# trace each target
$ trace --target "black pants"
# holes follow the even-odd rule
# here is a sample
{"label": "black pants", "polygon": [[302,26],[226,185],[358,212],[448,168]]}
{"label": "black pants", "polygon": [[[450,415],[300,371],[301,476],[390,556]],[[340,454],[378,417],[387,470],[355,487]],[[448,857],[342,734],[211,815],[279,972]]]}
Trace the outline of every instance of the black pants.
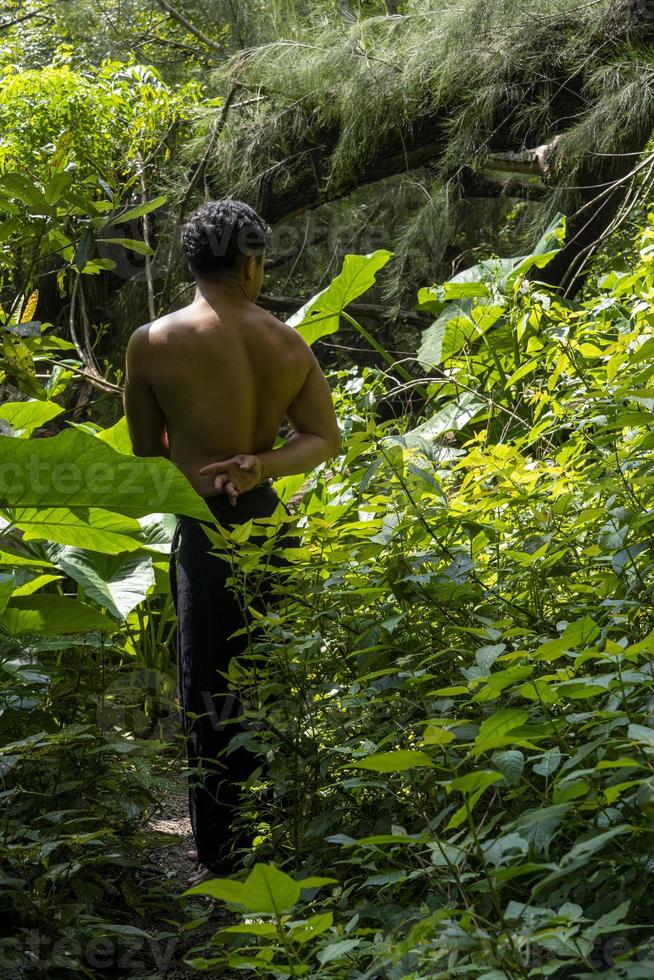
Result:
{"label": "black pants", "polygon": [[[170,573],[171,589],[177,614],[178,679],[182,729],[185,735],[189,773],[189,802],[191,822],[200,862],[209,865],[227,857],[233,848],[247,845],[252,841],[242,834],[237,837],[230,829],[240,798],[238,783],[246,780],[262,761],[242,745],[227,754],[223,751],[232,737],[247,730],[243,724],[233,721],[241,715],[242,707],[228,688],[227,673],[232,656],[243,654],[249,644],[247,634],[233,637],[233,633],[252,621],[252,616],[242,611],[243,595],[240,602],[233,585],[227,585],[225,580],[235,572],[229,560],[211,552],[212,546],[199,519],[180,516],[171,549]],[[267,481],[238,496],[236,505],[231,505],[225,493],[205,499],[218,523],[229,529],[252,518],[268,516],[280,505],[290,512]],[[257,573],[257,595],[248,603],[263,613],[273,603],[271,588],[274,572],[281,559],[278,548],[299,545],[299,536],[288,534],[287,525],[280,525],[268,564],[271,573]],[[251,626],[251,635],[258,631]]]}

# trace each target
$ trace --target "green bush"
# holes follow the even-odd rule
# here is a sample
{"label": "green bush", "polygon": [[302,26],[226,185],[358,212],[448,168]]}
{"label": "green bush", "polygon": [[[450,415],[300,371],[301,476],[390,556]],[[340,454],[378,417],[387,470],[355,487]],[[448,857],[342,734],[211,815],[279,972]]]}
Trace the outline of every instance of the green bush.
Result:
{"label": "green bush", "polygon": [[[278,800],[259,812],[261,837],[295,883],[256,866],[245,885],[227,881],[198,886],[241,912],[241,926],[218,932],[203,961],[247,968],[262,976],[436,978],[649,977],[654,970],[651,840],[654,814],[654,761],[652,584],[654,580],[653,498],[654,238],[654,220],[643,234],[638,268],[604,277],[601,294],[579,304],[564,301],[524,276],[548,258],[544,247],[536,260],[491,260],[420,296],[437,316],[418,358],[438,376],[424,382],[435,408],[417,428],[397,434],[379,428],[368,392],[385,387],[380,372],[342,379],[337,402],[348,430],[340,470],[316,476],[298,508],[304,547],[288,553],[286,601],[264,621],[250,739],[266,758]],[[306,893],[306,878],[321,885]]]}

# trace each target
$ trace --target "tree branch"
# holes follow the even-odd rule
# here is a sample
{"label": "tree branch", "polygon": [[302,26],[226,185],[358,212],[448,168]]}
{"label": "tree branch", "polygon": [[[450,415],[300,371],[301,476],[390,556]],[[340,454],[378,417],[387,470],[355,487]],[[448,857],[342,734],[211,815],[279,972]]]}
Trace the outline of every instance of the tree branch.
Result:
{"label": "tree branch", "polygon": [[184,15],[180,13],[168,3],[168,0],[156,0],[160,7],[168,13],[170,17],[182,25],[185,29],[213,51],[220,55],[222,59],[225,54],[224,49],[200,30],[193,25]]}
{"label": "tree branch", "polygon": [[543,144],[532,149],[527,149],[517,152],[513,151],[495,152],[486,160],[485,165],[488,169],[505,172],[527,174],[540,177],[546,181],[551,178],[561,138],[560,134],[550,142]]}
{"label": "tree branch", "polygon": [[51,20],[51,18],[45,16],[42,10],[38,10],[23,15],[14,19],[0,23],[0,31],[6,30],[16,25],[24,22],[30,19],[37,17],[44,19]]}
{"label": "tree branch", "polygon": [[540,200],[547,194],[547,188],[542,184],[530,183],[514,176],[505,181],[495,181],[473,171],[469,168],[464,168],[457,174],[461,196],[465,199],[486,198],[517,198],[523,200]]}

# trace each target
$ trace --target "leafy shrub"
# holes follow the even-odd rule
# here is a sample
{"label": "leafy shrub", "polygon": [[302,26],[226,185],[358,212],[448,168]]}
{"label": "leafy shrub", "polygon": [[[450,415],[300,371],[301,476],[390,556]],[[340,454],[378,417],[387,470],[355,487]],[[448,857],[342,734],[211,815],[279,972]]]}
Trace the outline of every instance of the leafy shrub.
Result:
{"label": "leafy shrub", "polygon": [[258,704],[250,714],[278,801],[259,811],[261,836],[293,879],[336,878],[308,895],[279,878],[267,884],[277,906],[225,881],[198,886],[242,913],[241,927],[219,933],[204,958],[268,976],[399,977],[647,977],[654,971],[651,925],[652,758],[654,753],[652,579],[654,573],[652,472],[654,220],[644,232],[637,268],[605,277],[600,295],[573,305],[523,277],[528,267],[547,262],[546,247],[536,261],[492,260],[420,295],[439,318],[418,357],[438,375],[424,382],[437,409],[412,431],[381,431],[362,393],[375,373],[365,372],[361,389],[339,390],[340,412],[349,396],[346,445],[339,472],[316,476],[297,510],[304,546],[288,553],[287,601],[265,619],[257,667]]}

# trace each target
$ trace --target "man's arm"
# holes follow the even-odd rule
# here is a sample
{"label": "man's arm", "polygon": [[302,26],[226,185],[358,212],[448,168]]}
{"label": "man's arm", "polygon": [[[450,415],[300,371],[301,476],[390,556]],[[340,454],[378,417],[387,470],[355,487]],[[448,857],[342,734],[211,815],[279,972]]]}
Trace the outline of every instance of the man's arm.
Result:
{"label": "man's arm", "polygon": [[286,414],[294,430],[293,435],[279,448],[256,454],[261,464],[262,479],[309,472],[322,462],[340,453],[341,437],[329,385],[311,348],[307,345],[310,358],[310,367],[300,391],[287,409]]}
{"label": "man's arm", "polygon": [[170,452],[165,418],[153,391],[147,381],[144,369],[147,354],[149,325],[137,329],[132,335],[128,343],[126,355],[126,375],[123,400],[125,414],[132,447],[134,454],[141,457],[162,456],[169,458]]}

